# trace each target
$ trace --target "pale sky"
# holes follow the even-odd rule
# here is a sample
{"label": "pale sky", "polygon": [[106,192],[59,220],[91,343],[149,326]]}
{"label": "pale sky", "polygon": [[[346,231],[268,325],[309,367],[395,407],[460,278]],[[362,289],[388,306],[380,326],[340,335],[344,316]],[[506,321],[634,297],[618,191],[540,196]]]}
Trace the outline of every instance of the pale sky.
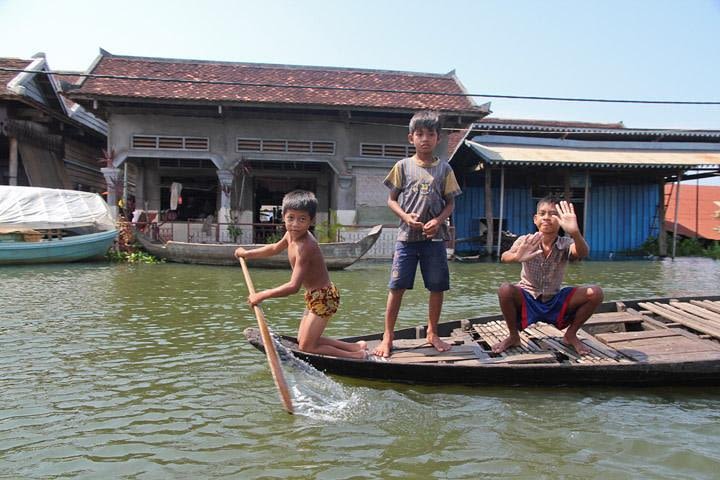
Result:
{"label": "pale sky", "polygon": [[[101,0],[0,0],[0,56],[27,58],[38,52],[45,52],[51,69],[86,71],[101,48],[117,55],[361,68],[446,73],[454,69],[469,93],[506,95],[720,102],[720,0],[496,0],[405,1],[383,0],[202,0],[107,1]],[[665,106],[512,100],[473,97],[478,105],[490,101],[494,117],[603,122],[623,122],[630,128],[720,129],[720,106]]]}

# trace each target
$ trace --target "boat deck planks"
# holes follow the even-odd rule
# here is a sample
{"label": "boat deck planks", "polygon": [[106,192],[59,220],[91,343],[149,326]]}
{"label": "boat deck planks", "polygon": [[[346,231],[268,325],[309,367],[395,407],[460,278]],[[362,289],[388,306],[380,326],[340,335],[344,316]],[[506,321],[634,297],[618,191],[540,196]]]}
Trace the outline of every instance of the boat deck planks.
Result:
{"label": "boat deck planks", "polygon": [[[709,305],[720,310],[720,302],[704,301],[661,303],[653,302],[639,303],[644,312],[623,306],[623,311],[595,313],[578,333],[578,337],[591,350],[589,354],[580,355],[564,339],[564,333],[552,325],[543,323],[533,325],[520,333],[521,343],[498,354],[491,352],[490,347],[507,337],[508,331],[504,320],[494,320],[476,324],[464,329],[455,329],[450,337],[443,338],[454,347],[449,352],[438,352],[424,339],[402,339],[394,341],[392,354],[387,361],[395,363],[451,363],[459,365],[550,363],[587,364],[610,364],[676,360],[688,355],[698,359],[716,359],[720,353],[720,344],[706,340],[692,332],[677,327],[683,326],[705,335],[720,334],[720,313],[705,307]],[[644,324],[648,329],[640,330]],[[379,342],[373,342],[372,349]],[[584,329],[596,332],[591,334]],[[659,319],[649,315],[658,315]]]}
{"label": "boat deck planks", "polygon": [[700,306],[708,310],[718,313],[720,313],[720,301],[702,300],[691,300],[690,303],[694,305]]}
{"label": "boat deck planks", "polygon": [[[490,347],[507,337],[508,331],[504,320],[494,320],[476,324],[466,329],[455,329],[450,337],[442,338],[454,347],[448,352],[438,352],[424,339],[402,339],[394,341],[392,354],[387,360],[394,363],[452,363],[458,365],[514,364],[539,363],[598,364],[610,364],[676,360],[688,355],[693,358],[713,360],[720,357],[720,344],[707,340],[685,329],[671,327],[683,326],[706,335],[716,327],[720,331],[720,314],[703,307],[709,303],[714,306],[720,303],[705,301],[700,305],[696,302],[674,302],[667,304],[652,302],[639,304],[645,311],[641,312],[631,308],[616,312],[595,313],[578,333],[578,337],[590,350],[590,354],[580,355],[564,339],[564,333],[552,325],[543,323],[533,325],[520,333],[521,344],[498,354],[491,352]],[[369,343],[369,348],[374,348],[379,342]],[[649,326],[647,330],[638,330],[643,325]],[[653,313],[661,319],[652,318]],[[592,334],[584,329],[597,332]]]}
{"label": "boat deck planks", "polygon": [[680,302],[672,302],[668,304],[661,304],[657,302],[643,302],[638,305],[666,319],[684,326],[696,331],[709,335],[720,340],[720,324],[688,312],[677,306]]}

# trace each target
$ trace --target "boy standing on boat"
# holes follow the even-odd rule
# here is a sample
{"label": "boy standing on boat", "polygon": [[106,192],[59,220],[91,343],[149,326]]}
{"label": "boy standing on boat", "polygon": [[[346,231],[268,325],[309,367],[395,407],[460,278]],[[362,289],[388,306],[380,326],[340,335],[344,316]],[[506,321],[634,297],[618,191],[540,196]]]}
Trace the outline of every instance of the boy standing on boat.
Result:
{"label": "boy standing on boat", "polygon": [[298,335],[299,348],[303,351],[325,355],[363,359],[367,354],[365,342],[349,343],[322,336],[328,322],[338,309],[340,298],[338,290],[330,280],[328,271],[321,251],[317,241],[308,228],[314,223],[317,207],[317,200],[312,192],[297,190],[284,195],[282,206],[282,214],[286,232],[280,241],[250,251],[240,247],[235,250],[235,257],[248,259],[272,256],[287,249],[292,272],[290,280],[286,283],[277,287],[248,295],[248,304],[254,306],[269,298],[284,297],[298,292],[301,287],[305,287],[306,310],[300,324]]}
{"label": "boy standing on boat", "polygon": [[449,273],[445,243],[450,238],[446,221],[454,209],[454,197],[461,193],[453,171],[447,162],[432,156],[440,138],[440,118],[436,112],[422,111],[415,114],[410,121],[408,140],[415,148],[415,154],[396,163],[384,181],[390,192],[387,205],[401,220],[394,252],[385,317],[385,327],[383,339],[373,353],[387,358],[392,351],[393,332],[405,290],[413,288],[416,271],[419,262],[425,286],[430,292],[428,318],[427,341],[438,351],[447,351],[451,347],[438,336],[437,327],[443,303],[444,291],[449,290]]}
{"label": "boy standing on boat", "polygon": [[[577,337],[577,332],[603,300],[603,291],[598,285],[560,288],[568,261],[581,259],[589,255],[589,247],[579,229],[573,205],[565,201],[557,202],[553,197],[545,197],[538,202],[534,220],[538,232],[519,237],[510,249],[502,254],[501,262],[518,262],[522,264],[521,277],[519,284],[503,283],[498,290],[499,304],[509,331],[509,337],[491,347],[496,354],[521,343],[519,332],[534,323],[541,321],[555,325],[559,329],[567,329],[563,339],[581,355],[591,352]],[[568,236],[563,237],[558,236],[561,227]]]}

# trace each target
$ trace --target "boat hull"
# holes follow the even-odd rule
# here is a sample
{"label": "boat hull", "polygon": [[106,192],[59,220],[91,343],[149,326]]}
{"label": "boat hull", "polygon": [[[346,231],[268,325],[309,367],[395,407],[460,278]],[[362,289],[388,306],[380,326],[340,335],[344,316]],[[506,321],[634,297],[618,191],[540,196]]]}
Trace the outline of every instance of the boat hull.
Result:
{"label": "boat hull", "polygon": [[[265,246],[261,244],[207,244],[169,241],[165,243],[154,242],[138,231],[136,237],[146,251],[157,257],[173,262],[182,263],[225,266],[239,266],[238,262],[234,255],[235,250],[240,247],[251,250]],[[319,243],[328,269],[337,270],[350,266],[363,256],[374,244],[382,231],[382,226],[375,226],[362,240],[355,242]],[[283,252],[280,254],[263,258],[247,259],[248,267],[255,268],[290,269],[287,254]]]}
{"label": "boat hull", "polygon": [[[479,361],[466,362],[406,363],[402,361],[386,361],[379,359],[358,360],[318,355],[299,351],[294,337],[282,337],[282,343],[297,356],[322,371],[343,376],[404,383],[427,384],[450,384],[476,386],[621,386],[644,387],[679,386],[720,386],[720,346],[713,346],[717,343],[697,338],[697,342],[708,342],[708,353],[701,358],[688,353],[688,360],[678,361],[636,361],[593,363],[493,363],[491,357],[486,364]],[[460,329],[492,322],[503,321],[500,314],[459,321],[440,323],[439,336],[449,336]],[[396,330],[394,340],[409,341],[416,340],[423,327]],[[245,336],[252,345],[261,350],[263,346],[255,328],[245,330]],[[341,339],[350,342],[364,340],[371,344],[380,340],[382,333]],[[595,313],[614,312],[617,307],[616,302],[606,302]],[[669,299],[652,299],[644,301],[628,301],[623,303],[630,308],[635,308],[640,302],[669,302]],[[718,301],[720,296],[691,298]],[[682,332],[685,340],[690,333]],[[689,301],[690,297],[680,300]]]}
{"label": "boat hull", "polygon": [[38,242],[0,242],[0,265],[14,265],[71,262],[91,259],[97,257],[103,256],[113,243],[117,235],[117,230],[113,230],[67,237],[60,239],[46,240]]}

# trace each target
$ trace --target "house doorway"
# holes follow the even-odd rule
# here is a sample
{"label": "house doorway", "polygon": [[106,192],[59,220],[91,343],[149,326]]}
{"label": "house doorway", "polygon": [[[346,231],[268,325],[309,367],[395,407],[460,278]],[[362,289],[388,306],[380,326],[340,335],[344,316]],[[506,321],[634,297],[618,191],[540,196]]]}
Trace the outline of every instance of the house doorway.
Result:
{"label": "house doorway", "polygon": [[284,233],[284,228],[282,218],[282,200],[285,194],[293,190],[301,189],[316,193],[318,181],[314,178],[299,178],[265,177],[254,177],[253,186],[254,197],[253,202],[253,243],[269,243],[279,240]]}

